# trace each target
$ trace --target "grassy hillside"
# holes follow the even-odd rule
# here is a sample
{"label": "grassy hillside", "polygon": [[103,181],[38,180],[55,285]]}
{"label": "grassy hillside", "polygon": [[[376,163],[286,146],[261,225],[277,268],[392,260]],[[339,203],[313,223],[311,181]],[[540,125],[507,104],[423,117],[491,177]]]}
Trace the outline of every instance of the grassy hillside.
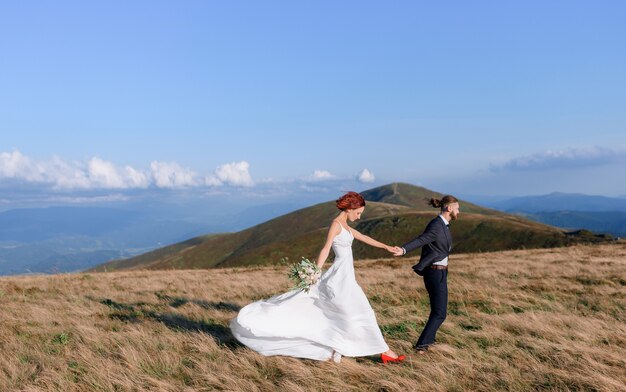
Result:
{"label": "grassy hillside", "polygon": [[[110,271],[122,269],[167,269],[208,268],[222,266],[264,265],[279,263],[281,259],[298,260],[302,257],[315,258],[324,242],[328,226],[338,212],[333,202],[326,202],[290,213],[240,232],[201,237],[150,252],[130,259],[113,261],[96,267],[93,271]],[[454,239],[455,251],[476,252],[510,249],[552,247],[569,245],[580,242],[602,241],[602,238],[574,236],[568,236],[560,229],[473,205],[469,203],[461,202],[462,217],[451,226]],[[368,201],[362,220],[352,224],[356,229],[385,243],[400,245],[419,235],[429,221],[439,212],[426,204],[425,197],[434,193],[423,188],[397,183],[362,192]],[[356,258],[372,258],[387,257],[386,252],[357,243],[354,249]]]}
{"label": "grassy hillside", "polygon": [[244,304],[282,292],[288,288],[285,266],[168,271],[131,271],[0,278],[1,333],[0,390],[5,391],[276,391],[565,391],[623,391],[626,372],[626,243],[617,244],[471,254],[453,254],[450,261],[449,286],[449,314],[438,335],[439,343],[424,357],[410,351],[428,316],[428,298],[420,278],[409,269],[417,258],[366,260],[356,262],[357,278],[373,307],[386,340],[394,350],[408,355],[405,364],[383,366],[376,357],[344,358],[341,364],[262,356],[238,344],[229,332],[228,322]]}
{"label": "grassy hillside", "polygon": [[[282,257],[289,256],[288,249],[299,252],[299,257],[308,255],[313,257],[311,252],[318,252],[324,240],[327,227],[337,214],[337,210],[333,202],[326,202],[287,214],[251,228],[239,232],[199,237],[163,248],[129,259],[114,261],[96,267],[93,271],[140,268],[155,269],[188,268],[208,268],[220,265],[253,264],[265,264],[278,263]],[[409,209],[403,206],[372,202],[368,203],[367,216],[374,219],[395,214]],[[306,249],[308,253],[302,253],[299,249]]]}

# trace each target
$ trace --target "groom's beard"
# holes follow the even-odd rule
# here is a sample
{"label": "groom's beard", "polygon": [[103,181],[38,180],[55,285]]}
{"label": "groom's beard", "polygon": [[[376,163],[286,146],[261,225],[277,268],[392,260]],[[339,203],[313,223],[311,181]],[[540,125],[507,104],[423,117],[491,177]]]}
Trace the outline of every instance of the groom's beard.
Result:
{"label": "groom's beard", "polygon": [[451,221],[453,221],[457,219],[458,218],[458,214],[453,212],[450,215]]}

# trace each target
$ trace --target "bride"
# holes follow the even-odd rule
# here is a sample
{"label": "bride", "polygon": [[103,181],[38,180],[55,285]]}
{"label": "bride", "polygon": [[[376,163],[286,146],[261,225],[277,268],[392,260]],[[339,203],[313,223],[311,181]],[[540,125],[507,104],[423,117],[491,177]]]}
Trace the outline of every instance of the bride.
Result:
{"label": "bride", "polygon": [[406,357],[395,354],[385,342],[373,311],[364,293],[356,281],[353,264],[352,243],[354,238],[374,247],[383,248],[394,254],[397,249],[370,238],[349,227],[347,223],[360,219],[365,207],[365,200],[357,192],[349,192],[336,201],[337,208],[341,211],[330,226],[326,242],[317,259],[317,266],[322,268],[332,247],[335,254],[334,263],[308,291],[295,290],[252,303],[242,308],[237,317],[231,321],[231,330],[236,339],[250,348],[266,356],[279,355],[318,360],[333,360],[339,363],[342,356],[356,357],[380,354],[383,362],[400,362]]}

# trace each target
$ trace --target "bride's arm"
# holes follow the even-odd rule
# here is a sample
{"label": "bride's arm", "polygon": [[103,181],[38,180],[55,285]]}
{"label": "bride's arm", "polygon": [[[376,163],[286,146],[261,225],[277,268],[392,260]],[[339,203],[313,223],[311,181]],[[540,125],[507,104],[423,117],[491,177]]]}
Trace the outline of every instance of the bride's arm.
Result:
{"label": "bride's arm", "polygon": [[333,221],[329,229],[327,236],[326,242],[324,246],[320,252],[317,259],[316,265],[321,269],[327,258],[329,254],[331,246],[332,246],[332,242],[335,236],[339,234],[341,230],[339,223]]}
{"label": "bride's arm", "polygon": [[351,229],[352,233],[354,237],[354,238],[367,244],[374,247],[381,248],[393,253],[395,249],[392,247],[378,241],[368,236],[363,234],[352,228]]}

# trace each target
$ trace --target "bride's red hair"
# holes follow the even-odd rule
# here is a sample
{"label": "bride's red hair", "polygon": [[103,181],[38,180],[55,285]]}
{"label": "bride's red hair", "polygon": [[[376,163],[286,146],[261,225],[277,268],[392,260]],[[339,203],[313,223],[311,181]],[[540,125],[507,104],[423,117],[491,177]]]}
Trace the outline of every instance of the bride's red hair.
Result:
{"label": "bride's red hair", "polygon": [[350,191],[336,201],[337,208],[343,211],[349,209],[356,209],[365,206],[365,199],[358,193]]}

